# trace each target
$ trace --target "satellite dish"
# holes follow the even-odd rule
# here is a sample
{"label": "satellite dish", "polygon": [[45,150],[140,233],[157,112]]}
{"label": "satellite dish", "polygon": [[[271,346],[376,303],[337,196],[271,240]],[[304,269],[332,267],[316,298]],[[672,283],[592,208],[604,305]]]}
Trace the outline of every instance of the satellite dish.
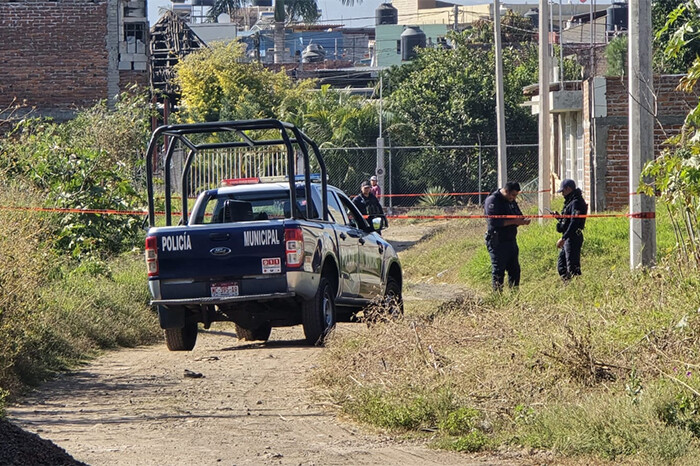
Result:
{"label": "satellite dish", "polygon": [[220,23],[230,23],[231,21],[229,14],[223,13],[217,17],[217,22]]}

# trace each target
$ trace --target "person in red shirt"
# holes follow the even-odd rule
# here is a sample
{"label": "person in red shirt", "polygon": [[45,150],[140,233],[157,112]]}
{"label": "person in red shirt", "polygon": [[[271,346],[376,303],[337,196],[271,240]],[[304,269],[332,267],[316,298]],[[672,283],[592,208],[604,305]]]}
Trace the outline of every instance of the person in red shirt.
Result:
{"label": "person in red shirt", "polygon": [[377,176],[371,176],[370,180],[371,186],[371,192],[378,200],[381,196],[381,187],[378,185],[377,180]]}

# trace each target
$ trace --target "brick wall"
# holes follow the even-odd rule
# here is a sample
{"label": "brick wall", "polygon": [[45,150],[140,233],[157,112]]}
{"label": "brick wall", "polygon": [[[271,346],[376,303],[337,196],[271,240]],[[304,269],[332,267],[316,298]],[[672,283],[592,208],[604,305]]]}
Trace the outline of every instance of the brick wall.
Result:
{"label": "brick wall", "polygon": [[60,0],[50,2],[38,1],[8,2],[0,1],[0,63],[2,67],[2,78],[0,82],[0,108],[4,108],[16,97],[19,102],[26,101],[27,105],[44,109],[67,108],[92,105],[97,101],[108,97],[107,87],[108,55],[106,46],[107,26],[107,2],[103,0]]}
{"label": "brick wall", "polygon": [[[607,209],[623,209],[629,205],[629,148],[628,128],[626,120],[628,116],[628,84],[627,80],[622,81],[618,78],[607,78],[606,88],[607,106],[607,119],[612,123],[608,125],[606,146],[607,156],[605,180],[606,200],[605,204]],[[664,143],[668,138],[680,133],[683,120],[687,114],[698,102],[698,95],[674,90],[679,83],[680,75],[655,76],[654,89],[657,99],[656,105],[657,113],[654,135],[654,157],[659,156],[663,149],[667,147]],[[584,115],[589,115],[584,108]]]}
{"label": "brick wall", "polygon": [[147,72],[137,71],[119,71],[119,88],[123,91],[129,88],[131,85],[136,84],[141,88],[148,89],[150,84],[149,81],[149,76]]}

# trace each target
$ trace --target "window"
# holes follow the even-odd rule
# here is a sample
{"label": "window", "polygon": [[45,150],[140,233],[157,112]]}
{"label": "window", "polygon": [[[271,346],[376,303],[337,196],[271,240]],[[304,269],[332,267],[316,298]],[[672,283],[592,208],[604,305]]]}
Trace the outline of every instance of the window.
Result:
{"label": "window", "polygon": [[342,212],[342,209],[336,196],[335,192],[328,190],[328,207],[329,213],[332,218],[328,219],[338,224],[342,225],[346,224],[346,220]]}
{"label": "window", "polygon": [[342,204],[343,209],[346,215],[346,225],[353,228],[364,229],[368,227],[367,222],[354,205],[346,196],[340,196],[340,200]]}
{"label": "window", "polygon": [[146,42],[146,28],[144,23],[134,22],[135,23],[128,22],[124,24],[124,38],[126,42],[130,43],[140,41],[145,44]]}

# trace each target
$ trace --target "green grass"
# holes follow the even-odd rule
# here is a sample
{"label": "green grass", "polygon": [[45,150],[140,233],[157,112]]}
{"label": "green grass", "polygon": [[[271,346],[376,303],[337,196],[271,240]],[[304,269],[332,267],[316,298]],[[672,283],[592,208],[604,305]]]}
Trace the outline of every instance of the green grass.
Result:
{"label": "green grass", "polygon": [[[0,216],[0,258],[4,266],[0,269],[0,380],[0,415],[5,401],[61,371],[73,367],[107,348],[126,347],[152,342],[161,337],[156,317],[148,304],[148,292],[145,283],[145,269],[142,253],[137,251],[104,260],[91,259],[76,263],[51,249],[48,240],[54,232],[50,216],[29,212],[1,211]],[[5,192],[5,196],[15,196],[19,193]]]}
{"label": "green grass", "polygon": [[[410,433],[433,432],[437,447],[468,451],[518,445],[554,451],[559,461],[636,464],[696,464],[700,443],[700,379],[695,373],[700,355],[700,280],[693,271],[680,269],[670,252],[675,241],[665,209],[658,207],[657,236],[660,266],[647,270],[629,271],[628,218],[592,218],[587,221],[582,260],[583,275],[563,285],[556,270],[558,236],[551,221],[520,228],[519,239],[522,276],[520,289],[497,294],[490,291],[490,261],[483,242],[484,221],[455,221],[426,240],[401,254],[407,288],[444,281],[471,291],[445,305],[435,301],[407,301],[405,319],[372,327],[363,335],[353,335],[351,343],[338,334],[329,344],[317,379],[348,414],[364,422],[396,432]],[[408,422],[388,422],[384,419],[402,419]]]}

